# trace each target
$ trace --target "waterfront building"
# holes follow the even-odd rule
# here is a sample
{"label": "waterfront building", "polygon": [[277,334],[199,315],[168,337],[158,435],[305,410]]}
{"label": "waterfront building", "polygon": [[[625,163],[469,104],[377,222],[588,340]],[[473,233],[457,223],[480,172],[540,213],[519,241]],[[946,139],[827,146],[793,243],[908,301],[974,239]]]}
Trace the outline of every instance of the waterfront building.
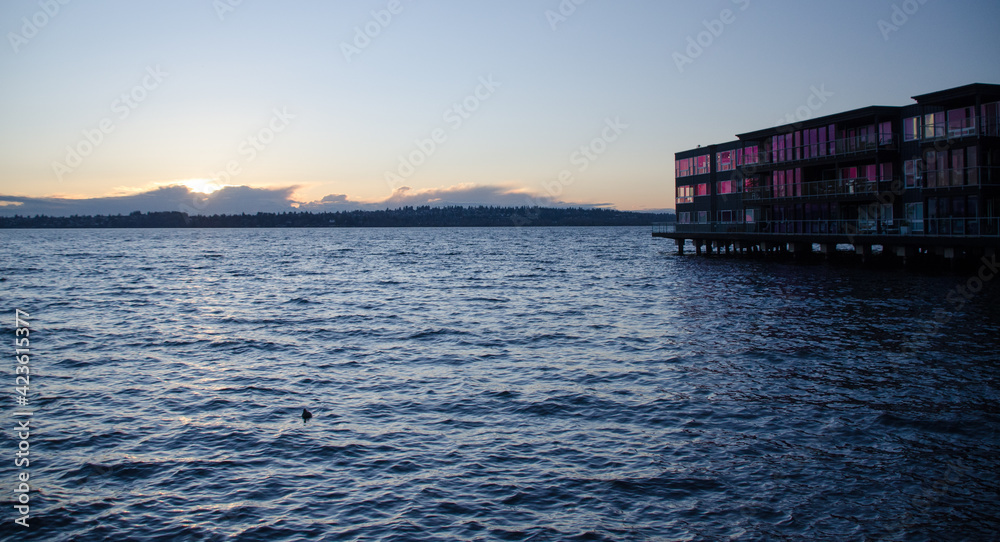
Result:
{"label": "waterfront building", "polygon": [[737,140],[678,152],[675,156],[677,224],[655,226],[654,236],[676,239],[681,253],[686,239],[694,242],[697,251],[712,250],[812,252],[815,244],[824,252],[833,252],[838,244],[851,244],[859,254],[870,255],[873,245],[906,258],[922,252],[953,258],[962,255],[992,255],[1000,245],[1000,85],[973,84],[914,97],[915,104],[903,106],[873,106],[736,135]]}

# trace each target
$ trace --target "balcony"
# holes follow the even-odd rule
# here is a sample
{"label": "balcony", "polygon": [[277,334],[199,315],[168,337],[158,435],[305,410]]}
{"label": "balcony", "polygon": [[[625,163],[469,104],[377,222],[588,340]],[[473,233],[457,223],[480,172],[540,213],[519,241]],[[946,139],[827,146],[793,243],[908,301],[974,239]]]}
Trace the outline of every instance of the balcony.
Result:
{"label": "balcony", "polygon": [[[839,179],[805,182],[796,184],[776,186],[772,185],[758,187],[744,188],[744,201],[758,201],[762,202],[779,199],[812,199],[836,197],[871,196],[878,194],[878,181],[862,178],[849,178],[845,179]],[[891,182],[886,179],[880,182]]]}
{"label": "balcony", "polygon": [[862,155],[872,154],[881,149],[886,150],[895,150],[898,139],[894,133],[880,133],[872,135],[857,136],[819,143],[814,143],[777,149],[772,148],[761,153],[761,161],[753,165],[746,165],[747,168],[754,167],[758,169],[783,166],[788,167],[813,162],[826,161],[831,159]]}
{"label": "balcony", "polygon": [[979,136],[1000,137],[1000,117],[968,117],[964,118],[951,120],[946,123],[936,124],[921,124],[917,134],[904,133],[904,142],[919,141],[936,142],[946,140],[957,140],[962,138]]}
{"label": "balcony", "polygon": [[751,234],[755,236],[824,235],[896,237],[904,238],[929,237],[983,238],[1000,238],[1000,218],[929,218],[920,220],[880,220],[868,219],[836,220],[797,220],[747,223],[730,223],[714,222],[698,224],[677,224],[672,228],[654,229],[654,234]]}

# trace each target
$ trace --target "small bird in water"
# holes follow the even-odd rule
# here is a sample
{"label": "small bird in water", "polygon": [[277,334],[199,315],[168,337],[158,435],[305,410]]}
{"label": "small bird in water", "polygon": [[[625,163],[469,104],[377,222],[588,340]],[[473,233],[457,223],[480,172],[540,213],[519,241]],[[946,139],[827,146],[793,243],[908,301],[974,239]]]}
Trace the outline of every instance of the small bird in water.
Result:
{"label": "small bird in water", "polygon": [[312,413],[308,411],[308,410],[304,408],[302,412],[303,423],[307,422],[307,421],[313,417]]}

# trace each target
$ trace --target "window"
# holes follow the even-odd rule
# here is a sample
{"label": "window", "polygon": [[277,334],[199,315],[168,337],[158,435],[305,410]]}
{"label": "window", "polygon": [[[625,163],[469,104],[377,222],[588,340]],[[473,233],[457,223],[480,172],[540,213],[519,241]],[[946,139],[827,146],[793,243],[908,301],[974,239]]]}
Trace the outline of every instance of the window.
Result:
{"label": "window", "polygon": [[904,141],[913,141],[919,139],[921,128],[920,117],[911,117],[904,120],[903,127],[903,135]]}
{"label": "window", "polygon": [[689,186],[678,186],[677,191],[676,204],[685,204],[693,202],[694,186],[687,185]]}
{"label": "window", "polygon": [[1000,101],[982,105],[981,109],[982,121],[982,129],[983,135],[992,136],[996,137],[1000,135]]}
{"label": "window", "polygon": [[704,155],[691,158],[680,159],[676,160],[675,165],[676,169],[675,174],[677,178],[700,174],[710,173],[710,155]]}
{"label": "window", "polygon": [[892,180],[895,178],[893,172],[892,163],[880,163],[880,175],[881,180]]}
{"label": "window", "polygon": [[893,143],[893,138],[892,127],[891,122],[884,122],[879,125],[879,145],[885,145]]}
{"label": "window", "polygon": [[729,171],[735,169],[736,165],[736,151],[724,151],[717,153],[716,157],[717,163],[717,171]]}
{"label": "window", "polygon": [[701,183],[696,186],[695,196],[705,196],[709,195],[708,190],[708,183]]}
{"label": "window", "polygon": [[745,222],[752,223],[756,222],[757,213],[758,209],[753,208],[745,210]]}
{"label": "window", "polygon": [[692,172],[693,160],[689,158],[683,159],[676,160],[675,165],[675,178],[679,178],[689,176],[693,174]]}
{"label": "window", "polygon": [[717,194],[730,194],[738,190],[733,189],[737,186],[737,181],[721,181],[717,183]]}
{"label": "window", "polygon": [[711,168],[710,159],[710,155],[703,155],[694,158],[695,174],[705,174],[710,173]]}
{"label": "window", "polygon": [[938,186],[937,180],[938,176],[938,167],[936,159],[936,154],[932,149],[925,152],[924,164],[925,176],[925,187],[930,188],[934,188]]}
{"label": "window", "polygon": [[961,186],[965,184],[965,166],[964,162],[966,150],[964,149],[951,150],[951,182],[952,186]]}
{"label": "window", "polygon": [[742,149],[742,154],[739,161],[740,165],[749,165],[758,163],[759,159],[758,150],[758,146],[750,146]]}
{"label": "window", "polygon": [[945,112],[926,114],[924,117],[924,139],[931,139],[945,136]]}
{"label": "window", "polygon": [[680,212],[677,214],[678,224],[691,224],[691,212]]}
{"label": "window", "polygon": [[888,225],[893,225],[893,204],[881,204],[881,219],[883,224]]}
{"label": "window", "polygon": [[718,215],[719,217],[718,221],[722,223],[731,223],[735,222],[734,217],[734,211],[730,210],[722,210],[724,211],[719,211]]}
{"label": "window", "polygon": [[905,206],[906,219],[912,232],[917,233],[921,233],[924,231],[923,220],[923,204],[919,202],[915,203],[906,203]]}
{"label": "window", "polygon": [[771,137],[771,162],[774,163],[785,161],[785,139],[783,135],[779,135]]}
{"label": "window", "polygon": [[919,186],[918,165],[920,161],[918,160],[907,160],[904,164],[904,170],[905,188],[915,188]]}
{"label": "window", "polygon": [[967,178],[969,185],[977,185],[979,177],[978,174],[979,171],[977,166],[978,160],[978,146],[971,146],[966,149],[966,156]]}
{"label": "window", "polygon": [[974,107],[965,107],[963,108],[955,109],[948,111],[947,115],[948,125],[948,133],[949,137],[955,137],[965,135],[971,135],[975,133],[975,128]]}
{"label": "window", "polygon": [[707,224],[708,222],[708,211],[699,211],[698,214],[698,223],[701,224]]}
{"label": "window", "polygon": [[872,182],[878,181],[878,170],[876,164],[871,164],[864,167],[865,177]]}

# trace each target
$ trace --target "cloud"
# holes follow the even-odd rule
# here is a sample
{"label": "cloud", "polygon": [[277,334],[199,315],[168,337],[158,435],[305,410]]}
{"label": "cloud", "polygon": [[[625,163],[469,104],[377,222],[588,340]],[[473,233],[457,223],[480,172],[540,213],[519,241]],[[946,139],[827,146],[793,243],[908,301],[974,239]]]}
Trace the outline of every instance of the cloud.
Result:
{"label": "cloud", "polygon": [[352,201],[348,195],[332,194],[312,202],[296,201],[293,195],[298,186],[275,188],[256,188],[244,186],[228,186],[209,194],[195,192],[182,185],[173,185],[135,194],[83,199],[59,198],[36,198],[0,195],[0,216],[31,216],[38,215],[59,216],[82,215],[126,215],[132,212],[182,211],[192,215],[201,215],[304,211],[317,212],[393,209],[406,206],[499,206],[504,207],[527,206],[556,207],[610,207],[607,203],[597,204],[566,203],[547,196],[537,196],[510,186],[463,184],[450,187],[416,190],[409,187],[400,187],[389,197],[384,200],[373,202]]}
{"label": "cloud", "polygon": [[391,196],[384,200],[375,202],[353,202],[345,195],[328,195],[320,201],[300,204],[300,209],[318,212],[362,209],[372,210],[410,206],[431,206],[435,207],[456,206],[476,206],[480,205],[506,207],[532,206],[553,207],[605,207],[611,204],[573,203],[563,202],[547,196],[536,196],[525,191],[508,186],[465,184],[450,187],[415,190],[406,186],[396,189]]}
{"label": "cloud", "polygon": [[195,193],[185,186],[175,185],[130,195],[80,199],[62,198],[36,198],[0,195],[0,202],[7,202],[7,205],[0,205],[0,215],[11,216],[15,215],[29,216],[40,215],[59,216],[82,215],[109,215],[128,214],[132,212],[182,211],[192,215],[237,214],[244,212],[277,212],[293,210],[291,196],[297,187],[290,187],[273,189],[244,187],[226,187],[211,194]]}

